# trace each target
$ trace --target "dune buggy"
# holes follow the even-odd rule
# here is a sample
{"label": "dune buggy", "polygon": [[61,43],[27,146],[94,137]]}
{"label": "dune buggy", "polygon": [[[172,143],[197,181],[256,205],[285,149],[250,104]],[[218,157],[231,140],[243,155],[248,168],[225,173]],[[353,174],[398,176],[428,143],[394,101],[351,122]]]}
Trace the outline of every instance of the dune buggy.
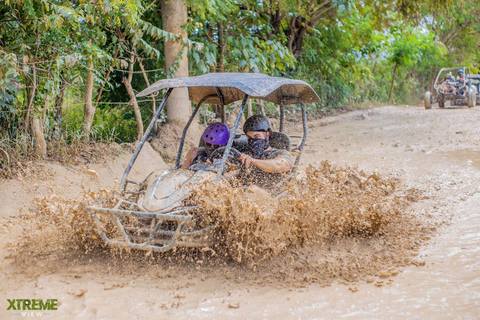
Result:
{"label": "dune buggy", "polygon": [[478,104],[480,99],[480,74],[470,74],[467,79],[467,85],[474,88],[476,93],[476,104]]}
{"label": "dune buggy", "polygon": [[[248,99],[253,98],[272,102],[280,106],[280,123],[278,132],[271,132],[270,145],[275,148],[283,148],[297,155],[291,173],[274,188],[280,188],[283,182],[293,177],[298,167],[307,136],[307,124],[305,103],[319,102],[319,98],[313,89],[304,81],[268,76],[263,74],[221,73],[213,73],[195,77],[160,80],[137,95],[139,98],[167,88],[163,101],[154,116],[134,154],[126,168],[120,184],[122,198],[111,208],[94,205],[86,208],[93,218],[97,231],[106,243],[113,246],[160,252],[164,252],[177,246],[202,247],[210,245],[214,225],[205,226],[198,223],[196,212],[200,206],[191,203],[192,192],[201,183],[208,180],[214,183],[222,183],[226,180],[222,177],[231,157],[240,154],[240,150],[245,143],[245,137],[236,134]],[[153,172],[142,182],[130,181],[127,176],[171,93],[176,88],[187,88],[190,100],[197,104],[183,130],[174,167],[163,172]],[[222,119],[224,123],[225,105],[242,100],[226,147],[217,149],[224,154],[211,164],[196,164],[187,169],[180,169],[180,161],[187,131],[202,105],[211,104],[223,106]],[[303,124],[303,135],[298,143],[292,147],[290,136],[283,132],[286,105],[300,104]],[[105,227],[107,222],[111,227],[108,233]]]}
{"label": "dune buggy", "polygon": [[[445,108],[445,102],[450,101],[451,105],[455,106],[468,105],[468,107],[475,107],[476,103],[477,89],[469,80],[471,76],[470,68],[466,67],[460,67],[456,68],[443,68],[438,72],[433,85],[434,92],[426,91],[424,97],[424,105],[426,109],[431,109],[436,102],[440,108]],[[455,77],[458,72],[464,72],[464,79],[462,80],[455,79]]]}

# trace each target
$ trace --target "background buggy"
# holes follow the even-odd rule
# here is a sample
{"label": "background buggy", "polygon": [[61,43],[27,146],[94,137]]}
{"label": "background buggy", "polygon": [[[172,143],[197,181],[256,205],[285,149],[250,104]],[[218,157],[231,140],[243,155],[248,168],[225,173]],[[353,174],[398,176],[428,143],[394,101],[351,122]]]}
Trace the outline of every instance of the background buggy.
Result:
{"label": "background buggy", "polygon": [[[468,105],[468,107],[475,107],[476,103],[477,88],[474,86],[469,84],[469,80],[471,75],[469,67],[459,67],[457,68],[442,68],[437,75],[433,87],[433,93],[429,91],[426,91],[424,97],[424,105],[426,109],[431,109],[436,102],[440,108],[445,108],[445,104],[448,100],[454,106]],[[454,78],[459,71],[463,71],[464,75],[464,80],[460,81]]]}

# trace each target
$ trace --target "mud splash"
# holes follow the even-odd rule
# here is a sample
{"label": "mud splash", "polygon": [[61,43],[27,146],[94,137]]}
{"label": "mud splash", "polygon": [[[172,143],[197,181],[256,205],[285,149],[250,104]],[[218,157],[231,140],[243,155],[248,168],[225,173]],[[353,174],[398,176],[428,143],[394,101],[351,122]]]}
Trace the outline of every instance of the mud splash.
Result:
{"label": "mud splash", "polygon": [[37,273],[42,271],[43,267],[51,272],[58,268],[62,268],[64,262],[72,261],[72,256],[87,255],[91,252],[105,250],[106,246],[101,240],[95,229],[91,219],[86,213],[85,207],[90,203],[100,200],[107,204],[113,205],[118,196],[118,192],[102,190],[98,193],[88,192],[79,200],[71,200],[60,196],[54,195],[48,198],[36,198],[31,205],[36,209],[31,212],[9,220],[9,225],[4,226],[6,231],[10,227],[21,225],[23,229],[21,237],[15,242],[10,242],[6,248],[10,253],[9,257],[14,259],[16,266],[26,271]]}
{"label": "mud splash", "polygon": [[253,269],[269,274],[278,280],[315,281],[328,282],[338,278],[355,281],[361,276],[396,274],[399,267],[418,262],[413,258],[419,245],[433,229],[421,216],[409,212],[408,207],[414,198],[411,194],[396,190],[398,181],[350,168],[337,167],[325,161],[318,166],[308,166],[303,176],[288,184],[286,193],[276,199],[267,194],[229,188],[202,188],[197,195],[211,220],[218,225],[215,250],[228,253],[235,261],[246,264]]}
{"label": "mud splash", "polygon": [[[45,269],[73,267],[72,261],[82,261],[85,270],[91,270],[93,264],[100,268],[106,262],[110,273],[112,265],[122,266],[114,270],[120,273],[137,271],[141,268],[159,275],[166,269],[181,267],[186,274],[205,273],[264,283],[298,284],[308,282],[330,283],[336,279],[354,281],[372,276],[386,276],[396,274],[401,267],[413,263],[419,263],[415,259],[416,251],[422,242],[433,230],[428,221],[408,210],[409,198],[400,190],[396,190],[398,181],[350,168],[338,167],[324,161],[319,166],[306,168],[302,176],[288,184],[285,193],[275,199],[267,194],[222,186],[213,188],[207,185],[200,186],[195,198],[203,204],[201,215],[204,223],[217,225],[215,246],[205,249],[180,249],[162,254],[131,252],[106,248],[93,229],[93,224],[83,210],[87,204],[103,199],[103,204],[114,204],[118,198],[118,193],[104,191],[100,194],[89,193],[80,201],[69,201],[63,198],[37,199],[35,213],[22,217],[26,225],[24,235],[11,249],[17,266],[22,268],[33,267],[38,271],[43,264]],[[75,264],[76,272],[83,271]]]}

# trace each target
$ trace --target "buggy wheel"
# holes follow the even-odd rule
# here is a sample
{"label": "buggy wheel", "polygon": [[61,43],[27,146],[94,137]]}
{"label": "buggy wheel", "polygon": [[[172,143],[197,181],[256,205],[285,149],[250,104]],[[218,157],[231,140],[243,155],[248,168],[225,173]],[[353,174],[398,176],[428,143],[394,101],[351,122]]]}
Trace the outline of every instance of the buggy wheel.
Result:
{"label": "buggy wheel", "polygon": [[476,103],[476,94],[474,89],[473,88],[469,90],[467,96],[467,104],[469,108],[471,108],[475,107]]}
{"label": "buggy wheel", "polygon": [[431,97],[431,92],[427,91],[426,90],[424,97],[424,103],[425,109],[430,109],[432,108]]}
{"label": "buggy wheel", "polygon": [[439,108],[445,108],[445,101],[440,101],[438,102]]}

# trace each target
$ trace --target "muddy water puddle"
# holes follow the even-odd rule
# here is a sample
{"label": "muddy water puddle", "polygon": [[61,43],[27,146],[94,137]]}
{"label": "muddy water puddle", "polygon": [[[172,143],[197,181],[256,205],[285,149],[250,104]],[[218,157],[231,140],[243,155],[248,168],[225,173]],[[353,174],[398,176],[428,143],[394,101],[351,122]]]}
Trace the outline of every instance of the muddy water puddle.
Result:
{"label": "muddy water puddle", "polygon": [[439,157],[449,164],[453,164],[461,166],[470,167],[480,170],[480,150],[466,150],[462,150],[444,151],[433,153],[432,152],[432,156]]}
{"label": "muddy water puddle", "polygon": [[[252,319],[268,318],[323,319],[418,319],[421,314],[424,319],[478,319],[480,314],[480,233],[477,229],[480,224],[480,193],[477,193],[459,207],[459,214],[453,223],[441,230],[439,236],[420,253],[425,262],[425,266],[409,266],[398,275],[388,278],[377,278],[371,283],[343,284],[337,283],[330,287],[311,286],[298,289],[249,288],[248,293],[240,287],[230,287],[231,299],[239,303],[242,310],[223,309],[221,301],[209,299],[201,303],[209,308],[201,308],[201,313],[195,318],[200,318],[222,314],[237,317],[247,312]],[[176,316],[182,317],[180,312]]]}

